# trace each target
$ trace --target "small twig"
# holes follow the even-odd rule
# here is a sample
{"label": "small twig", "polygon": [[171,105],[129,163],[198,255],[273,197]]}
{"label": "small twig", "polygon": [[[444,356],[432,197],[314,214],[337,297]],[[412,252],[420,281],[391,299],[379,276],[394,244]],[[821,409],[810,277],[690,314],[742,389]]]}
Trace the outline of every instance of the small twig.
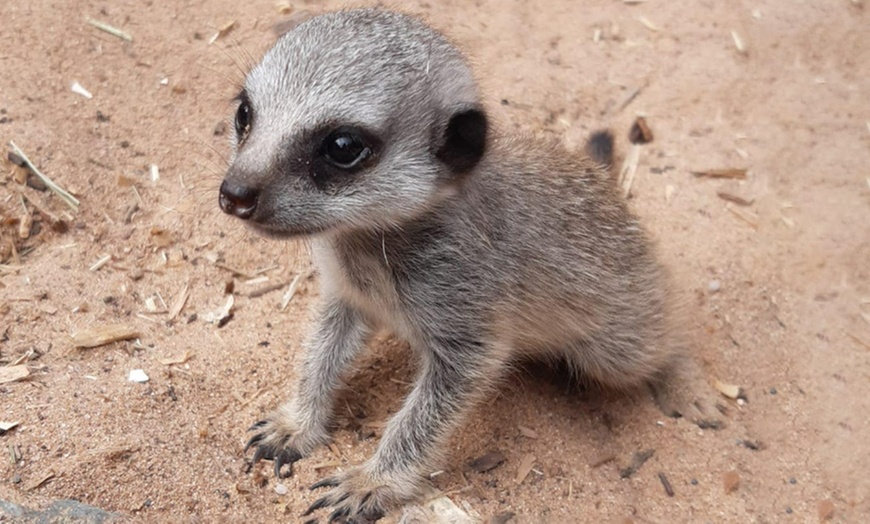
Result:
{"label": "small twig", "polygon": [[732,194],[725,191],[718,191],[717,196],[727,201],[743,206],[750,206],[754,201],[754,199],[746,199],[741,197],[737,195]]}
{"label": "small twig", "polygon": [[658,476],[663,486],[668,497],[674,497],[675,493],[669,481],[664,472],[658,472]]}
{"label": "small twig", "polygon": [[103,22],[93,19],[88,18],[87,20],[89,24],[105,32],[129,42],[133,40],[132,36],[128,33]]}
{"label": "small twig", "polygon": [[698,177],[719,178],[742,179],[746,179],[747,169],[731,168],[726,168],[724,169],[713,169],[701,171],[692,171],[692,174]]}
{"label": "small twig", "polygon": [[280,309],[284,310],[295,295],[302,277],[302,275],[300,274],[294,278],[289,287],[282,298]]}
{"label": "small twig", "polygon": [[749,225],[754,229],[758,229],[758,219],[753,215],[745,211],[743,211],[734,207],[729,204],[726,204],[726,209],[740,219]]}
{"label": "small twig", "polygon": [[287,285],[287,281],[283,282],[266,286],[253,291],[248,294],[248,298],[257,298],[272,292],[280,289]]}
{"label": "small twig", "polygon": [[852,339],[857,343],[862,346],[866,349],[870,350],[870,344],[854,334],[849,332],[845,332],[846,335]]}
{"label": "small twig", "polygon": [[97,271],[108,263],[112,259],[112,255],[105,255],[99,259],[91,266],[88,270],[93,272]]}
{"label": "small twig", "polygon": [[637,169],[641,150],[641,146],[637,144],[634,144],[624,162],[619,175],[619,182],[624,198],[628,198],[631,194],[631,190]]}
{"label": "small twig", "polygon": [[48,188],[55,193],[66,203],[76,211],[80,204],[79,200],[55,183],[38,169],[29,159],[26,155],[11,139],[9,143],[13,150],[25,163],[28,169],[34,174],[41,179]]}

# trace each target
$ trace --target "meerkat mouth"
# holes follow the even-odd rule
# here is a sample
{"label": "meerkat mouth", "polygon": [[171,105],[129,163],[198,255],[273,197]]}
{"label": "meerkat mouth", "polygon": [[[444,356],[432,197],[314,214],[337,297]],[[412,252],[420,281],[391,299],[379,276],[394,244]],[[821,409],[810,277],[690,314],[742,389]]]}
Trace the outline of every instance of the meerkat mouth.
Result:
{"label": "meerkat mouth", "polygon": [[321,226],[307,227],[295,227],[277,226],[267,222],[261,222],[251,221],[246,223],[247,227],[263,237],[271,239],[291,239],[312,236],[323,233],[331,228]]}

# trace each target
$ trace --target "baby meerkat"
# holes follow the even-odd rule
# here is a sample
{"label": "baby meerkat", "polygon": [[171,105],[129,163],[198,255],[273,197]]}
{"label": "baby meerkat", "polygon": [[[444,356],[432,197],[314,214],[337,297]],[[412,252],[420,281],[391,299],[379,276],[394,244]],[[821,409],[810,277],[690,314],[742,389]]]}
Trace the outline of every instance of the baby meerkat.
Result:
{"label": "baby meerkat", "polygon": [[[252,428],[253,461],[272,459],[276,475],[328,441],[328,427],[342,376],[376,329],[386,328],[409,343],[422,363],[412,391],[388,424],[375,454],[365,463],[319,482],[313,488],[332,488],[306,512],[333,507],[330,521],[366,522],[419,497],[426,474],[437,469],[445,443],[478,401],[523,357],[564,360],[583,379],[617,390],[647,386],[664,392],[675,367],[685,360],[682,343],[672,341],[666,276],[644,232],[602,165],[609,159],[576,157],[558,147],[529,139],[494,136],[472,74],[462,54],[440,34],[413,17],[378,9],[359,9],[315,16],[284,35],[250,72],[237,99],[235,155],[220,189],[220,208],[273,238],[308,237],[320,276],[322,301],[318,326],[309,341],[293,399]],[[588,151],[611,153],[612,137],[598,133]]]}

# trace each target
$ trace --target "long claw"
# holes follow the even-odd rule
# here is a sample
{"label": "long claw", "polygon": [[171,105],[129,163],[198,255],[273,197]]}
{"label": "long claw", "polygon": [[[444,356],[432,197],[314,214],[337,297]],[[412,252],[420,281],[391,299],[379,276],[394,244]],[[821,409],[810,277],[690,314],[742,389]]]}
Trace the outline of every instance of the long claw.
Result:
{"label": "long claw", "polygon": [[334,487],[339,486],[340,482],[337,478],[333,477],[327,477],[317,482],[309,487],[310,490],[314,490],[326,487]]}
{"label": "long claw", "polygon": [[263,428],[268,422],[268,420],[260,420],[252,425],[247,431],[254,431]]}
{"label": "long claw", "polygon": [[329,504],[327,497],[322,497],[311,504],[308,508],[301,516],[307,516],[315,511],[324,507],[328,506]]}
{"label": "long claw", "polygon": [[337,509],[331,513],[329,517],[327,522],[330,524],[338,522],[348,516],[349,512],[349,508],[341,508]]}
{"label": "long claw", "polygon": [[259,445],[256,450],[252,459],[252,464],[256,464],[258,462],[263,459],[269,459],[273,458],[272,455],[265,446]]}
{"label": "long claw", "polygon": [[259,433],[251,437],[246,444],[243,452],[245,453],[252,447],[256,445],[264,439],[266,435]]}

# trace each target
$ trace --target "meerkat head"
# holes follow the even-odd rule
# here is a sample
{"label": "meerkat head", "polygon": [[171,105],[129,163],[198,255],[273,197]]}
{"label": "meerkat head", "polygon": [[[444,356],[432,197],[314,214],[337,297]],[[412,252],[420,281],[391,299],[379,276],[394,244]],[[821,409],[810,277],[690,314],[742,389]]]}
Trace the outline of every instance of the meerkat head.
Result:
{"label": "meerkat head", "polygon": [[350,229],[391,227],[422,213],[457,188],[482,157],[486,148],[487,122],[471,71],[460,53],[445,38],[416,19],[375,8],[332,13],[314,17],[284,35],[247,76],[237,103],[233,160],[220,189],[220,204],[223,211],[249,221],[256,230],[275,236],[295,236]]}

